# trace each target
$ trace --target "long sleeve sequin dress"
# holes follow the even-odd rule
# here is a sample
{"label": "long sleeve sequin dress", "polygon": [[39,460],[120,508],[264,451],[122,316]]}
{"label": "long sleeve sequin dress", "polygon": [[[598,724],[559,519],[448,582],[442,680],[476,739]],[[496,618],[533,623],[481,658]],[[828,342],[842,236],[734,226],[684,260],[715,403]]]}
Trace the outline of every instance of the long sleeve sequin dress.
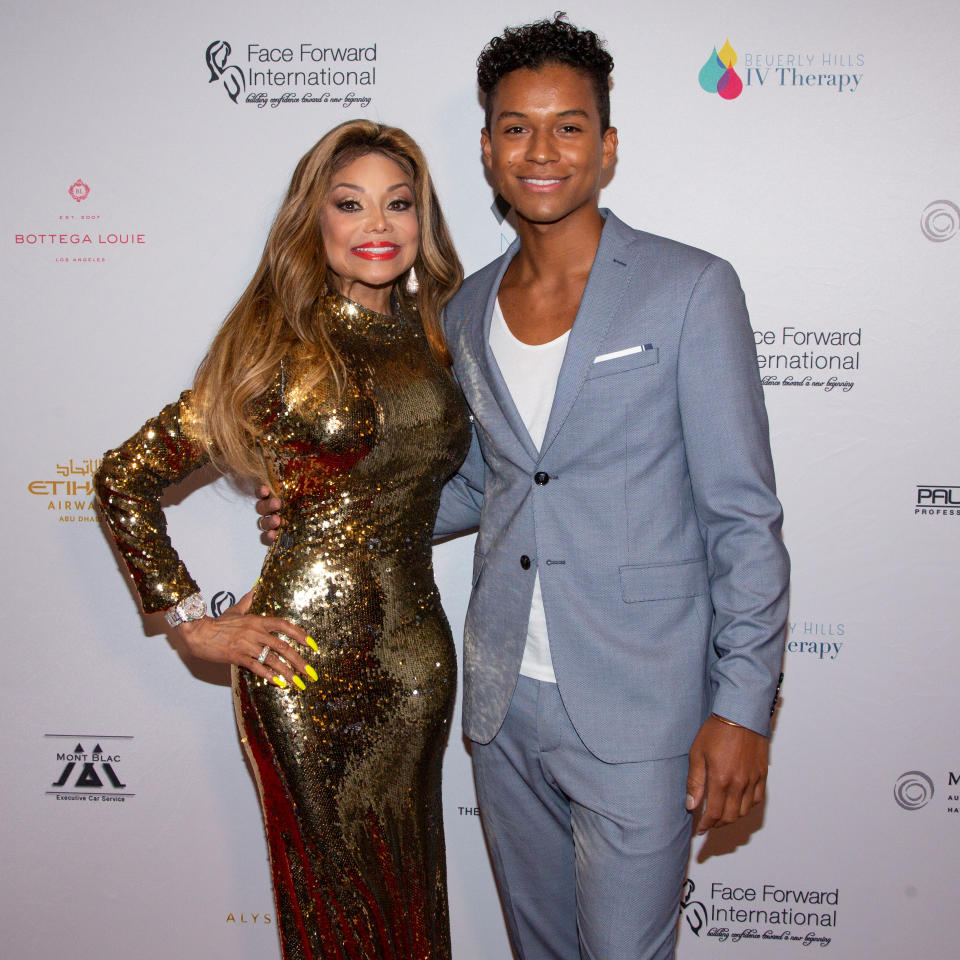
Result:
{"label": "long sleeve sequin dress", "polygon": [[[320,681],[282,690],[244,670],[232,669],[238,726],[257,776],[270,854],[284,960],[443,960],[450,956],[441,801],[441,760],[454,698],[456,655],[433,578],[430,543],[441,487],[464,457],[470,437],[466,407],[453,380],[434,360],[418,320],[376,315],[339,296],[325,301],[333,337],[347,364],[348,382],[338,398],[327,383],[310,389],[304,376],[307,361],[291,353],[259,408],[263,449],[283,502],[284,532],[266,556],[250,612],[290,618],[315,638],[320,653],[304,652]],[[187,391],[121,447],[106,454],[96,485],[105,515],[147,611],[166,608],[198,590],[166,536],[159,494],[206,461]]]}

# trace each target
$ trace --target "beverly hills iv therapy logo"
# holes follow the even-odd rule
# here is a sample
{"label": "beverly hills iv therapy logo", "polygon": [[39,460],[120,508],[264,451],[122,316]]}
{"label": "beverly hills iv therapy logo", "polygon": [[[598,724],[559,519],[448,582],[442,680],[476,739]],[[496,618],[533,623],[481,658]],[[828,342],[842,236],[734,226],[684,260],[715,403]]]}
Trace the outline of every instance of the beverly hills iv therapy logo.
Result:
{"label": "beverly hills iv therapy logo", "polygon": [[[824,92],[853,93],[858,89],[864,77],[862,70],[866,60],[864,52],[840,52],[828,49],[791,51],[763,49],[756,50],[750,40],[750,51],[740,56],[727,39],[719,50],[715,47],[699,71],[698,78],[700,87],[707,93],[714,94],[725,100],[736,100],[747,87],[769,90],[789,88],[799,91],[811,91],[815,88]],[[741,67],[743,78],[735,68],[738,63]]]}
{"label": "beverly hills iv therapy logo", "polygon": [[708,93],[715,94],[726,100],[736,99],[743,92],[743,82],[734,68],[739,57],[727,38],[719,52],[715,46],[711,54],[699,72],[699,83],[702,89]]}

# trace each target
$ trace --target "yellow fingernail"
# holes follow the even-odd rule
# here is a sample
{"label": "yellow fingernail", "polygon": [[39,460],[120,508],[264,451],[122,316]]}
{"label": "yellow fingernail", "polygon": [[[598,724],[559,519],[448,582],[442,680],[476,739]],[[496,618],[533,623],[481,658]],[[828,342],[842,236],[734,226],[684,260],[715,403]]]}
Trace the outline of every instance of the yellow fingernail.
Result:
{"label": "yellow fingernail", "polygon": [[314,682],[318,682],[318,675],[314,668],[311,665],[307,664],[305,666],[305,671],[309,679]]}
{"label": "yellow fingernail", "polygon": [[293,681],[297,688],[301,690],[306,690],[306,685],[303,681],[298,675],[293,675]]}
{"label": "yellow fingernail", "polygon": [[286,688],[287,684],[285,680],[280,676],[276,676],[271,679],[277,686],[281,688]]}
{"label": "yellow fingernail", "polygon": [[306,636],[306,642],[311,648],[315,652],[319,653],[319,649],[315,640],[310,636]]}

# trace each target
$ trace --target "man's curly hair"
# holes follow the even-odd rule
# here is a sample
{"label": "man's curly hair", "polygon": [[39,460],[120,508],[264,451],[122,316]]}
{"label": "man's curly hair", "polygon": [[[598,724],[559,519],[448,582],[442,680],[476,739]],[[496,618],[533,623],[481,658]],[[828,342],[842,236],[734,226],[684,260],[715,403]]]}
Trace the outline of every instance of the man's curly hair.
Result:
{"label": "man's curly hair", "polygon": [[561,64],[578,69],[589,76],[595,91],[602,129],[607,130],[610,120],[609,77],[613,67],[613,59],[606,49],[603,41],[592,31],[579,29],[567,22],[565,13],[557,12],[552,20],[545,19],[521,26],[505,29],[502,35],[491,39],[479,56],[477,63],[478,84],[485,97],[485,125],[490,129],[493,96],[500,81],[505,75],[521,68],[537,70],[549,64]]}

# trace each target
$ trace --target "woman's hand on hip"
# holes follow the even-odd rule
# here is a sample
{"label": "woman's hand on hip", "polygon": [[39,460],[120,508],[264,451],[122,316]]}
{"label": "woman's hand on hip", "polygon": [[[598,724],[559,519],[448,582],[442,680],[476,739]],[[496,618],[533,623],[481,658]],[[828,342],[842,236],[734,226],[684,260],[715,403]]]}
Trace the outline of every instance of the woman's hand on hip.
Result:
{"label": "woman's hand on hip", "polygon": [[275,678],[282,678],[281,686],[291,683],[303,690],[304,685],[301,674],[313,682],[318,676],[293,645],[315,646],[300,627],[284,619],[249,614],[253,590],[217,618],[206,617],[180,624],[176,629],[190,653],[199,658],[213,662],[237,665],[265,679],[277,682]]}

